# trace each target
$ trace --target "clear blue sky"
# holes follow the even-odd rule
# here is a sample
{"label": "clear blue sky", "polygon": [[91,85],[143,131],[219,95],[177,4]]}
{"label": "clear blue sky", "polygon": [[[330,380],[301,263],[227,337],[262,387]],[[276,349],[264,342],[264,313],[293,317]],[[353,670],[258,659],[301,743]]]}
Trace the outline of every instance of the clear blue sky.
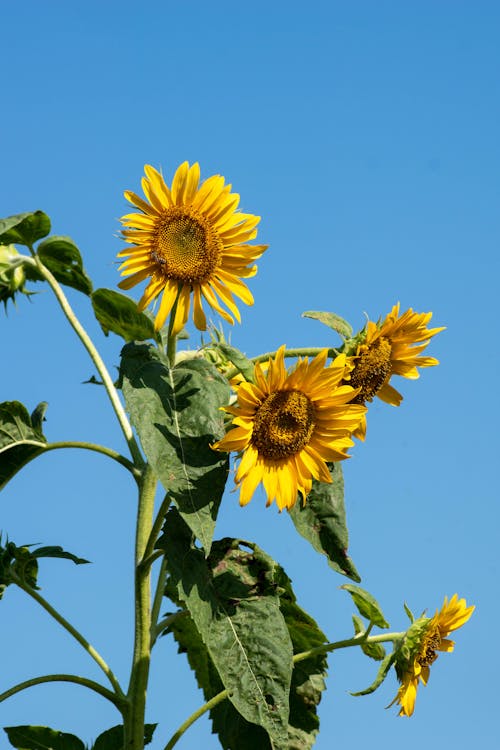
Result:
{"label": "clear blue sky", "polygon": [[[241,195],[243,210],[262,215],[259,240],[270,244],[251,286],[256,302],[232,334],[233,343],[251,356],[280,346],[331,345],[328,329],[299,315],[307,309],[332,310],[361,328],[365,310],[373,320],[395,304],[434,313],[433,324],[448,326],[427,348],[442,364],[423,371],[420,380],[395,383],[406,398],[398,410],[378,402],[369,409],[367,443],[357,444],[345,468],[350,551],[366,586],[379,600],[393,629],[405,627],[404,600],[415,612],[440,606],[444,595],[456,592],[478,607],[471,621],[457,633],[455,654],[440,657],[409,721],[384,710],[398,687],[392,675],[374,696],[356,699],[347,694],[371,683],[377,665],[351,650],[331,657],[328,687],[320,706],[321,732],[315,748],[382,746],[387,750],[445,746],[461,750],[475,743],[490,749],[497,743],[498,648],[491,642],[499,620],[497,448],[498,316],[500,164],[500,5],[494,1],[254,2],[32,2],[2,4],[0,216],[41,208],[52,217],[53,232],[74,237],[96,286],[116,287],[117,218],[126,212],[123,189],[139,190],[144,163],[161,167],[169,180],[181,160],[200,161],[203,177],[222,172]],[[101,457],[81,452],[54,452],[34,462],[3,491],[0,526],[16,543],[58,544],[94,562],[78,568],[62,561],[44,562],[39,578],[44,592],[99,648],[123,680],[129,668],[132,627],[131,573],[135,496],[125,471]],[[45,429],[49,439],[86,439],[126,450],[101,388],[81,384],[94,370],[45,289],[31,303],[23,300],[1,320],[3,352],[0,400],[20,399],[31,409],[41,400],[50,402]],[[338,587],[343,581],[296,534],[286,514],[265,508],[262,494],[241,510],[235,494],[227,491],[216,536],[249,537],[278,559],[291,577],[299,600],[333,641],[351,634],[351,601]],[[92,661],[37,606],[11,587],[0,604],[0,690],[37,674],[71,671],[97,678]],[[119,720],[104,700],[73,685],[35,687],[0,705],[0,725],[46,724],[90,739]],[[156,646],[148,720],[161,723],[151,750],[161,750],[173,729],[203,702],[185,661],[166,637]],[[102,336],[83,294],[68,293],[112,368],[118,363],[120,340]],[[179,750],[220,747],[203,719],[178,744]]]}

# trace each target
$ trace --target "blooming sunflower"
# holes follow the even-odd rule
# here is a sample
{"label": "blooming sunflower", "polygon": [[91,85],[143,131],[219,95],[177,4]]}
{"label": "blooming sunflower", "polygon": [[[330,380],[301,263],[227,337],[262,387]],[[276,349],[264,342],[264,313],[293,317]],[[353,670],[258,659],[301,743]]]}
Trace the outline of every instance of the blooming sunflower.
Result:
{"label": "blooming sunflower", "polygon": [[406,635],[403,647],[396,657],[396,672],[401,685],[396,696],[390,705],[396,702],[401,706],[399,716],[409,716],[413,714],[419,681],[426,685],[430,675],[430,666],[436,660],[438,655],[435,651],[450,652],[454,650],[454,642],[447,638],[448,634],[457,629],[467,622],[475,608],[474,606],[467,607],[465,599],[459,599],[455,593],[449,602],[446,596],[441,611],[437,610],[433,618],[423,617],[413,623]]}
{"label": "blooming sunflower", "polygon": [[301,358],[289,373],[284,362],[285,349],[283,345],[268,363],[267,370],[259,364],[254,365],[254,383],[243,382],[235,386],[237,403],[224,409],[234,416],[232,430],[213,447],[221,450],[242,452],[235,479],[240,488],[240,505],[246,505],[261,481],[266,492],[268,507],[275,499],[280,510],[293,507],[300,492],[304,501],[311,488],[313,478],[328,483],[332,481],[326,462],[340,461],[348,457],[347,450],[353,443],[349,436],[358,425],[366,410],[363,405],[350,403],[355,392],[351,386],[341,383],[348,369],[345,355],[339,355],[329,366],[325,367],[328,351],[324,350],[311,361]]}
{"label": "blooming sunflower", "polygon": [[[350,360],[353,366],[349,382],[359,391],[354,400],[358,403],[371,402],[375,396],[389,404],[399,406],[403,397],[389,382],[393,374],[416,380],[419,376],[418,368],[434,366],[440,363],[437,359],[421,355],[432,337],[445,328],[443,327],[428,329],[427,325],[432,317],[432,313],[416,313],[411,308],[400,315],[398,302],[382,322],[368,321],[364,330],[354,339],[355,345]],[[366,433],[366,418],[363,418],[360,427],[354,434],[363,440]]]}
{"label": "blooming sunflower", "polygon": [[267,245],[249,245],[249,241],[255,238],[260,217],[236,211],[240,196],[231,192],[231,185],[226,185],[223,176],[214,175],[199,185],[200,169],[198,162],[190,166],[186,161],[178,167],[170,189],[161,174],[150,165],[146,165],[142,186],[147,201],[130,191],[125,191],[124,195],[139,211],[121,217],[123,238],[133,247],[127,247],[117,255],[125,259],[120,266],[122,275],[128,277],[119,283],[120,288],[129,289],[149,277],[149,282],[138,304],[140,311],[161,295],[154,328],[160,330],[173,309],[172,335],[176,335],[187,322],[193,293],[193,317],[196,328],[206,330],[206,320],[202,305],[202,298],[229,323],[240,322],[240,315],[234,295],[248,305],[253,305],[253,297],[245,283],[240,279],[252,277],[257,271],[257,266],[252,264],[266,249]]}

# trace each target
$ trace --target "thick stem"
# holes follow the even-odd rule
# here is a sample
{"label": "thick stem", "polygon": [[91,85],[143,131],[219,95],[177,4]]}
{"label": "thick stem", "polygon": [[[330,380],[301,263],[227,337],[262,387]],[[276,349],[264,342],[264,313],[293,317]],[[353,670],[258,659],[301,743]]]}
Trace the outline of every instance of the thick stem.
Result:
{"label": "thick stem", "polygon": [[9,574],[13,582],[39,604],[68,632],[76,639],[99,666],[111,683],[117,696],[124,698],[123,692],[115,676],[110,668],[102,657],[90,643],[56,610],[34,589],[19,578],[14,571],[10,570]]}
{"label": "thick stem", "polygon": [[125,750],[144,750],[144,730],[147,686],[149,674],[150,660],[151,599],[150,584],[151,566],[143,564],[144,556],[151,531],[153,521],[154,503],[157,479],[149,464],[144,470],[139,496],[136,535],[135,562],[135,632],[133,661],[128,693],[129,711],[124,721]]}
{"label": "thick stem", "polygon": [[80,676],[67,674],[50,674],[30,679],[22,682],[16,685],[0,694],[0,703],[19,692],[36,685],[52,682],[68,682],[75,683],[94,691],[111,702],[121,711],[125,702],[105,687],[94,681]]}
{"label": "thick stem", "polygon": [[30,249],[33,255],[33,261],[52,289],[65,316],[89,354],[102,380],[128,445],[135,464],[140,468],[144,463],[143,459],[124,409],[109,373],[93,342],[74,313],[61,287],[53,275],[44,265],[31,247]]}

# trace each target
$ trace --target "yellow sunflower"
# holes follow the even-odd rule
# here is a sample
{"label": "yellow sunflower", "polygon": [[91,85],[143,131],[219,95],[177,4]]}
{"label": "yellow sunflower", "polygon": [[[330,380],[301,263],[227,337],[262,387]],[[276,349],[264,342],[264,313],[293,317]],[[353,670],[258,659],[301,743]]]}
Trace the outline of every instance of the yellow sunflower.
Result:
{"label": "yellow sunflower", "polygon": [[122,275],[128,277],[118,285],[123,289],[129,289],[149,277],[149,282],[138,305],[140,311],[161,295],[155,322],[156,331],[162,327],[171,311],[175,308],[172,335],[178,334],[188,320],[192,293],[193,297],[193,317],[196,328],[206,330],[206,320],[202,305],[202,298],[229,323],[240,322],[240,315],[234,295],[248,305],[253,305],[253,297],[245,283],[241,279],[254,276],[258,267],[252,263],[266,250],[267,245],[249,245],[249,241],[255,238],[260,217],[238,211],[239,195],[231,193],[231,185],[226,185],[223,176],[214,175],[199,185],[200,169],[198,162],[190,166],[186,161],[178,167],[170,189],[161,174],[150,165],[146,165],[142,186],[147,201],[130,191],[125,191],[125,198],[140,211],[122,216],[121,221],[126,228],[121,231],[125,241],[131,245],[120,252],[117,256],[125,259],[120,266]]}
{"label": "yellow sunflower", "polygon": [[[368,321],[366,327],[356,338],[354,352],[350,360],[353,366],[349,382],[359,391],[354,400],[358,403],[371,402],[375,396],[389,404],[399,406],[403,397],[389,382],[393,374],[416,380],[419,376],[418,368],[438,365],[439,361],[432,357],[422,356],[423,351],[433,336],[445,328],[441,327],[429,329],[427,325],[432,317],[432,313],[416,313],[411,308],[400,315],[398,302],[382,322]],[[366,417],[354,435],[364,440],[366,432]]]}
{"label": "yellow sunflower", "polygon": [[390,705],[396,702],[401,706],[399,716],[409,716],[413,714],[419,681],[426,685],[430,675],[430,666],[438,657],[437,651],[450,652],[454,650],[454,642],[447,638],[449,633],[459,628],[469,620],[475,608],[474,606],[467,607],[465,599],[459,599],[455,593],[449,602],[446,596],[441,611],[437,611],[432,619],[424,617],[414,622],[406,636],[403,650],[407,657],[396,657],[396,672],[401,685],[396,696]]}
{"label": "yellow sunflower", "polygon": [[235,479],[240,488],[240,505],[247,505],[261,481],[267,495],[267,506],[275,499],[280,510],[293,507],[300,492],[304,501],[311,488],[313,478],[328,483],[332,481],[326,462],[340,461],[348,457],[347,450],[354,443],[349,437],[359,424],[366,410],[365,406],[350,403],[354,392],[351,386],[342,382],[349,368],[345,355],[339,355],[329,366],[325,367],[328,351],[324,350],[311,361],[300,359],[290,373],[285,369],[283,345],[266,367],[256,363],[254,373],[254,383],[244,382],[236,386],[237,403],[224,409],[234,415],[233,428],[214,447],[220,450],[242,452]]}

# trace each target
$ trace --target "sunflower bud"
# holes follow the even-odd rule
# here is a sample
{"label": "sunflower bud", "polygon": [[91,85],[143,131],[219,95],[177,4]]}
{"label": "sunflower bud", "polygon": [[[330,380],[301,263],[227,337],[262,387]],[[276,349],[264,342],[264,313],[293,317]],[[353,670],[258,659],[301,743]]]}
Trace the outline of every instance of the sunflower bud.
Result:
{"label": "sunflower bud", "polygon": [[13,245],[0,245],[0,301],[4,303],[5,309],[9,299],[14,300],[16,292],[30,294],[24,290],[24,285],[26,277],[21,255]]}

